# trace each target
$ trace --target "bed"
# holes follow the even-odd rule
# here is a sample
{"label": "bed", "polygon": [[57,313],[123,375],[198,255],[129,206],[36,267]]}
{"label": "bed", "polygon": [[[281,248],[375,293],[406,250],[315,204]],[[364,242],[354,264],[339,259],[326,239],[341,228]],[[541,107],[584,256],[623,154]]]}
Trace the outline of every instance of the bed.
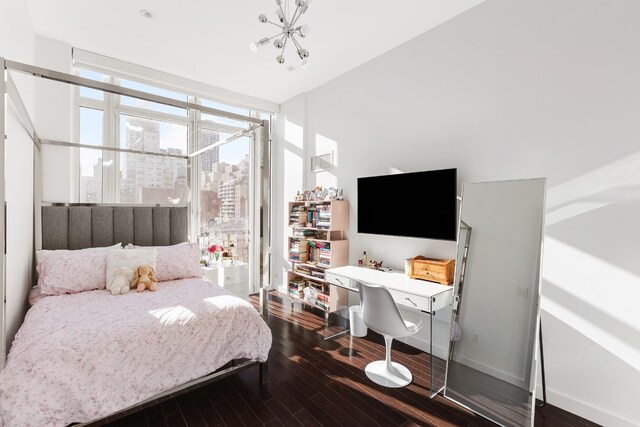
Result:
{"label": "bed", "polygon": [[[113,295],[105,289],[36,298],[14,340],[5,368],[0,374],[0,415],[5,426],[67,425],[75,422],[82,423],[100,419],[198,381],[209,380],[216,377],[215,371],[236,360],[265,364],[271,344],[270,330],[256,309],[246,301],[233,296],[214,284],[200,277],[158,282],[156,292],[132,292],[122,295]],[[43,209],[43,248],[78,249],[79,233],[88,230],[91,244],[97,242],[91,219],[99,218],[102,223],[106,211],[103,207],[98,215],[84,207],[82,214],[72,213],[78,207],[66,207],[46,213]],[[171,244],[181,240],[182,214],[166,210],[159,211],[168,222],[154,217],[153,207],[141,211],[152,227],[140,235],[147,245],[161,242]],[[116,213],[117,208],[111,208],[112,236],[98,241],[108,246],[114,239],[141,244],[135,235],[136,218],[133,210]],[[117,215],[129,215],[122,212],[132,213],[126,221],[132,224],[130,239],[120,239],[126,231],[115,219]],[[164,233],[167,239],[155,238],[153,233]],[[162,230],[154,231],[160,223],[165,223]]]}

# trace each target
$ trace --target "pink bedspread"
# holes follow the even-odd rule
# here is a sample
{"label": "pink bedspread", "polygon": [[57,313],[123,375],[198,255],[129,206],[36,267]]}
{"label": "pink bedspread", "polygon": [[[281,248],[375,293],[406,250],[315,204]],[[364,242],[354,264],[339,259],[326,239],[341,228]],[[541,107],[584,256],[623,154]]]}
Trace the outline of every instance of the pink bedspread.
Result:
{"label": "pink bedspread", "polygon": [[130,293],[123,295],[111,295],[108,291],[100,290],[43,298],[31,308],[13,343],[5,368],[0,374],[0,414],[5,426],[63,426],[73,422],[85,422],[99,418],[137,403],[161,392],[207,374],[235,358],[267,359],[271,343],[271,332],[256,310],[247,302],[227,294],[222,288],[202,279],[185,279],[159,283],[157,292]]}

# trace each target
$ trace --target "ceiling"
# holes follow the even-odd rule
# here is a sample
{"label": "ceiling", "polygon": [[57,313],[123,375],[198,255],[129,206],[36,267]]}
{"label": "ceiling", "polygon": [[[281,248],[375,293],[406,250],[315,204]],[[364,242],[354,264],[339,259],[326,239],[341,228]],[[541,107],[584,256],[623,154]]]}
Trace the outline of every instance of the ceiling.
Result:
{"label": "ceiling", "polygon": [[[310,53],[308,67],[302,68],[294,50],[287,49],[285,65],[276,64],[277,50],[271,45],[263,46],[257,54],[249,51],[249,43],[275,34],[278,28],[258,22],[258,15],[263,12],[274,22],[276,5],[275,0],[182,0],[121,0],[99,1],[75,0],[27,0],[36,34],[67,42],[75,47],[145,66],[276,103],[282,103],[301,93],[311,90],[471,8],[485,0],[404,0],[396,1],[364,0],[314,0],[298,23],[311,26],[311,34],[301,42]],[[145,18],[138,13],[145,8],[153,13],[152,18]],[[287,70],[290,65],[296,66],[293,71]]]}

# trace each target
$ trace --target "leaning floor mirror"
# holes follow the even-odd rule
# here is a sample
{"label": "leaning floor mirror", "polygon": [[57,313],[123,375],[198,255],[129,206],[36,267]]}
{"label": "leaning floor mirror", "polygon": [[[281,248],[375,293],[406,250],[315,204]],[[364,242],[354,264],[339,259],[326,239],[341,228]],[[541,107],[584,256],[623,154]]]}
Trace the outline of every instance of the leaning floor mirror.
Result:
{"label": "leaning floor mirror", "polygon": [[546,179],[531,179],[525,180],[463,184],[454,293],[456,301],[452,334],[456,338],[451,343],[446,377],[445,396],[496,423],[505,426],[533,426],[535,408],[536,358],[539,319],[540,281]]}

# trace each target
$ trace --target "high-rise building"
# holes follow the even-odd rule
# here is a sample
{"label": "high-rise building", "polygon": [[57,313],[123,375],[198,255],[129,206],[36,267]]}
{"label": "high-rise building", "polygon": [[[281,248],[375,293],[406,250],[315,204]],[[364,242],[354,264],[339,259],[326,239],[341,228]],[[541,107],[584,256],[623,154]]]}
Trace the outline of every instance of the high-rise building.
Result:
{"label": "high-rise building", "polygon": [[98,203],[102,202],[102,168],[103,164],[102,158],[98,158],[93,167],[93,176],[80,176],[80,201],[83,203]]}
{"label": "high-rise building", "polygon": [[[213,165],[219,163],[219,147],[214,147],[200,155],[201,167],[201,171],[206,173],[212,171]],[[220,137],[218,132],[204,130],[200,132],[200,147],[203,148],[211,145],[219,141]]]}
{"label": "high-rise building", "polygon": [[[182,194],[187,182],[187,169],[185,160],[175,158],[137,154],[123,153],[121,157],[123,175],[121,180],[120,197],[121,202],[136,203],[156,203],[165,204],[187,197]],[[171,148],[160,148],[160,123],[156,121],[130,117],[126,117],[126,148],[143,151],[180,155],[184,154],[181,149]]]}

